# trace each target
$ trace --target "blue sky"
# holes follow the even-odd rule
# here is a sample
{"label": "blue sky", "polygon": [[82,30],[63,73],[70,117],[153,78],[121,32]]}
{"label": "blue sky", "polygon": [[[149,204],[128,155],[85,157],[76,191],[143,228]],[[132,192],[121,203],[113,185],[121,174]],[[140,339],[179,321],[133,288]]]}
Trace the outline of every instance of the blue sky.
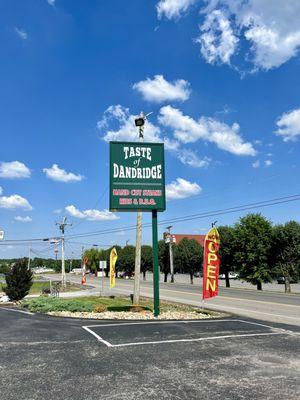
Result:
{"label": "blue sky", "polygon": [[[74,234],[135,225],[135,213],[108,213],[108,140],[136,139],[137,132],[132,120],[140,111],[153,112],[145,129],[145,140],[166,142],[166,179],[169,199],[166,212],[158,216],[161,220],[256,202],[299,193],[300,85],[300,61],[298,53],[300,46],[300,3],[296,0],[285,0],[285,6],[265,0],[232,1],[166,0],[157,1],[137,0],[91,0],[87,2],[70,0],[1,1],[0,10],[0,110],[1,151],[0,156],[0,229],[4,229],[6,239],[40,238],[59,235],[55,222],[65,215],[73,225],[67,233]],[[76,239],[68,245],[67,255],[80,253],[81,243],[105,244],[135,242],[134,231],[121,231],[117,233]],[[299,201],[256,210],[277,223],[299,218]],[[205,233],[214,217],[174,224],[174,233]],[[0,246],[0,257],[27,255],[29,246]],[[217,216],[219,225],[235,223],[244,212]],[[45,244],[35,246],[36,254],[52,256],[54,251]],[[143,234],[143,243],[150,243],[152,233],[148,227]],[[150,214],[144,214],[144,222],[150,222]]]}

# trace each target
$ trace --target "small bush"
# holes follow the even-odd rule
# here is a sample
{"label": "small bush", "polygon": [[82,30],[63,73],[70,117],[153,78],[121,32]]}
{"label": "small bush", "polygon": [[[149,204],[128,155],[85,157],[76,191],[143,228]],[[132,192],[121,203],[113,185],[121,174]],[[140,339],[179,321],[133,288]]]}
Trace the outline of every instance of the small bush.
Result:
{"label": "small bush", "polygon": [[94,306],[93,312],[97,313],[101,313],[107,311],[107,307],[105,305],[101,304]]}
{"label": "small bush", "polygon": [[62,299],[56,298],[38,297],[40,298],[31,299],[23,303],[25,307],[27,307],[30,311],[35,312],[42,312],[46,313],[52,311],[59,311],[82,312],[93,312],[93,303],[88,301],[83,302],[79,299]]}
{"label": "small bush", "polygon": [[130,306],[130,311],[133,312],[138,312],[136,313],[143,312],[149,310],[147,307],[137,306],[132,306],[131,308]]}
{"label": "small bush", "polygon": [[33,282],[32,283],[33,274],[31,270],[27,268],[27,263],[26,259],[21,259],[14,264],[9,271],[5,273],[6,287],[3,288],[3,290],[9,298],[10,300],[14,301],[18,301],[23,299],[29,292]]}

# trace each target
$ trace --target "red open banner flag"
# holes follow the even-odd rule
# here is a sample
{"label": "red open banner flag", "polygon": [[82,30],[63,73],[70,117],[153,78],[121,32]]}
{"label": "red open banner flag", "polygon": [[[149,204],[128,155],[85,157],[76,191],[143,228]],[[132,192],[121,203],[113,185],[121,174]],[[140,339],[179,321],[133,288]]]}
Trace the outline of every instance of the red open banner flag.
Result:
{"label": "red open banner flag", "polygon": [[218,281],[220,260],[219,256],[220,236],[216,228],[214,226],[207,234],[205,238],[204,247],[203,273],[203,299],[211,298],[218,295]]}

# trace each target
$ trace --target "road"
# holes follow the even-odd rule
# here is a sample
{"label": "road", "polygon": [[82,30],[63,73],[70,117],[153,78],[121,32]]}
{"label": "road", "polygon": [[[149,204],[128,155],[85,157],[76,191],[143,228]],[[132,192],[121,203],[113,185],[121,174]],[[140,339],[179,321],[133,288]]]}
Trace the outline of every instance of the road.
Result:
{"label": "road", "polygon": [[42,399],[71,400],[197,400],[280,400],[284,398],[295,400],[300,399],[300,386],[299,377],[300,327],[272,324],[266,325],[260,321],[235,318],[189,322],[185,321],[122,322],[118,321],[105,322],[88,320],[58,318],[34,314],[25,314],[15,310],[0,308],[0,400],[38,400]]}
{"label": "road", "polygon": [[[238,315],[259,319],[270,322],[275,322],[295,325],[300,326],[300,294],[287,294],[276,292],[268,292],[236,288],[230,288],[220,287],[220,292],[218,297],[205,301],[204,306],[211,309],[231,312]],[[160,293],[161,299],[169,300],[197,306],[201,306],[201,297],[202,289],[199,283],[193,285],[182,283],[177,283],[173,284],[160,282]],[[133,293],[133,280],[117,279],[115,288],[110,291],[108,279],[105,279],[105,289],[104,294],[109,295],[125,294],[126,295]],[[87,290],[79,293],[82,295],[99,295],[101,288],[101,278],[87,276],[87,283],[93,285],[94,289]],[[141,281],[141,295],[151,297],[153,296],[152,282],[147,282]],[[81,276],[68,275],[68,279],[70,279],[77,283],[81,281]],[[55,275],[56,279],[59,279],[60,275]],[[69,294],[71,297],[75,294]]]}

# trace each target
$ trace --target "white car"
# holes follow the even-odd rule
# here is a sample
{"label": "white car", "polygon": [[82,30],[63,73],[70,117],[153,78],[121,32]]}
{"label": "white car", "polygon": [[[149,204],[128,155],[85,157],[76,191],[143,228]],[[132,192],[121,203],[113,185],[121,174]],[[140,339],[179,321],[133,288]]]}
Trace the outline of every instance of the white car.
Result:
{"label": "white car", "polygon": [[0,302],[3,303],[9,302],[9,297],[6,295],[1,295],[0,293]]}
{"label": "white car", "polygon": [[[229,275],[229,279],[234,279],[234,280],[238,279],[238,274],[233,272],[229,272],[228,277]],[[219,279],[221,280],[225,280],[225,274],[221,274],[220,276],[219,274]]]}

